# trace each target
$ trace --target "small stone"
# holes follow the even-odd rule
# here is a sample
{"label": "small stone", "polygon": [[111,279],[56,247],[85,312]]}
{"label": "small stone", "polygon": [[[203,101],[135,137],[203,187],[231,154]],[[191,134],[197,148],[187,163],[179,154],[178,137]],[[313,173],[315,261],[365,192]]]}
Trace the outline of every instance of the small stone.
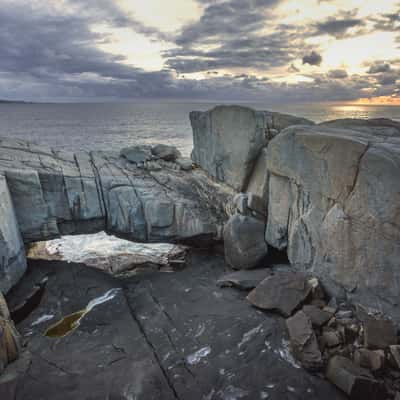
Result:
{"label": "small stone", "polygon": [[376,319],[370,318],[365,322],[364,331],[364,342],[365,346],[369,349],[385,349],[392,345],[397,345],[397,333],[396,328],[392,322],[388,320],[380,319]]}
{"label": "small stone", "polygon": [[392,345],[390,346],[389,347],[389,353],[391,361],[395,368],[400,369],[400,345]]}
{"label": "small stone", "polygon": [[396,392],[394,399],[395,400],[400,400],[400,392]]}
{"label": "small stone", "polygon": [[312,324],[310,319],[303,311],[299,311],[293,316],[287,319],[286,322],[293,351],[295,356],[306,370],[319,370],[322,366],[322,358],[321,353],[318,347],[318,343],[316,337],[312,328]]}
{"label": "small stone", "polygon": [[384,367],[385,358],[385,354],[383,350],[379,350],[357,349],[354,354],[354,362],[358,365],[365,368],[369,369],[373,371],[378,371]]}
{"label": "small stone", "polygon": [[338,346],[341,342],[340,334],[336,331],[332,330],[325,330],[322,335],[322,340],[324,345],[330,348]]}
{"label": "small stone", "polygon": [[179,165],[181,169],[185,171],[189,171],[192,170],[193,166],[193,163],[191,159],[190,158],[182,157],[178,157],[175,162]]}
{"label": "small stone", "polygon": [[263,280],[246,298],[254,305],[259,308],[267,310],[273,310],[277,311],[286,317],[289,317],[306,299],[310,293],[311,289],[303,274],[298,272],[284,271],[279,271]]}
{"label": "small stone", "polygon": [[153,147],[152,146],[151,153],[157,158],[158,158],[162,159],[166,161],[175,161],[181,155],[178,149],[174,146],[162,144],[159,144]]}
{"label": "small stone", "polygon": [[318,279],[314,277],[314,278],[309,279],[309,283],[312,288],[312,295],[313,299],[318,300],[324,300],[325,298],[325,293]]}
{"label": "small stone", "polygon": [[336,318],[339,319],[349,319],[353,317],[353,312],[350,310],[340,310],[336,312]]}
{"label": "small stone", "polygon": [[235,212],[237,212],[243,215],[247,215],[249,214],[248,209],[248,195],[244,193],[239,193],[234,196],[232,201],[234,208]]}
{"label": "small stone", "polygon": [[321,309],[313,305],[307,305],[303,306],[303,312],[309,317],[311,321],[313,326],[318,327],[320,327],[324,325],[331,319],[332,315],[332,314]]}
{"label": "small stone", "polygon": [[374,379],[369,371],[358,366],[348,359],[341,356],[334,356],[329,361],[327,368],[326,375],[327,379],[348,395],[351,400],[362,400],[366,399],[371,400],[381,400],[386,399],[387,393],[385,386],[380,382]]}
{"label": "small stone", "polygon": [[317,299],[313,299],[311,302],[311,304],[321,309],[322,309],[326,306],[326,302],[323,300]]}

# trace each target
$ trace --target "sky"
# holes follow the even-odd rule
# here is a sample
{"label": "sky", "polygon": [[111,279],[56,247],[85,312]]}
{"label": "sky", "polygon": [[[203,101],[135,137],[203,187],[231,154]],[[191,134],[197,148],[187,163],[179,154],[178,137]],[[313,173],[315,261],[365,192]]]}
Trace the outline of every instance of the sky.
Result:
{"label": "sky", "polygon": [[97,101],[157,98],[188,100],[247,101],[261,101],[273,103],[315,102],[328,101],[400,105],[400,0],[145,0],[0,0],[0,98],[36,101]]}

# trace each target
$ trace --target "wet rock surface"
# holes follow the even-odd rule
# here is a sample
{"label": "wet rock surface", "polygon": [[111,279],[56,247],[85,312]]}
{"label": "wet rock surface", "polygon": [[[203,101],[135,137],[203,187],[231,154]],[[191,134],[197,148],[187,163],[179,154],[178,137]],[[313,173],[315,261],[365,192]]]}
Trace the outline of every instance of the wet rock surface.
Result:
{"label": "wet rock surface", "polygon": [[[31,262],[28,273],[21,283],[10,295],[16,302],[34,282],[48,276],[47,289],[40,306],[18,326],[25,340],[29,363],[24,356],[6,372],[0,380],[0,395],[2,400],[15,399],[110,399],[130,398],[143,399],[276,399],[343,399],[342,394],[326,381],[309,374],[294,363],[287,345],[284,321],[280,318],[258,311],[245,301],[245,293],[229,288],[218,288],[215,281],[228,270],[222,258],[208,252],[194,251],[187,269],[171,274],[150,273],[144,276],[118,280],[96,270],[79,265],[56,262]],[[65,316],[83,308],[91,301],[112,289],[117,289],[116,297],[95,307],[82,319],[78,328],[64,337],[55,339],[44,336],[46,329]]]}

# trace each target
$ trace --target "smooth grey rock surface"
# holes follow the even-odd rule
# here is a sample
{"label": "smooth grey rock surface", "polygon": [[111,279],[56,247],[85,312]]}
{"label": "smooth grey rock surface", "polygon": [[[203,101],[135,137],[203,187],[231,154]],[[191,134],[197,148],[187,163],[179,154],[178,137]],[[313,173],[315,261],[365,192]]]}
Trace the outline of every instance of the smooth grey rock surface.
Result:
{"label": "smooth grey rock surface", "polygon": [[235,269],[248,269],[255,268],[263,259],[268,253],[268,246],[264,239],[265,224],[257,219],[250,216],[244,216],[239,214],[235,214],[229,219],[224,228],[224,240],[225,258],[228,264]]}
{"label": "smooth grey rock surface", "polygon": [[260,151],[266,143],[266,122],[264,112],[256,111],[246,107],[236,106],[219,106],[209,111],[203,112],[194,111],[190,113],[190,119],[193,130],[194,147],[192,153],[192,160],[220,182],[225,182],[236,190],[240,191],[244,189]]}

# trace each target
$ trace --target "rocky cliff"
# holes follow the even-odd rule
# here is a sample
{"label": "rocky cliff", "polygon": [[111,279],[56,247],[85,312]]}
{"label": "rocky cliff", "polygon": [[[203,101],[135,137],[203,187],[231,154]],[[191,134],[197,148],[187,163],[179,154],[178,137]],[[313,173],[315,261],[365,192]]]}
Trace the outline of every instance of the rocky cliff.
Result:
{"label": "rocky cliff", "polygon": [[24,243],[54,238],[67,234],[89,233],[105,230],[132,240],[148,242],[179,242],[220,239],[223,224],[226,219],[225,206],[233,192],[228,186],[211,181],[201,169],[183,170],[180,164],[186,165],[181,159],[166,161],[152,153],[150,147],[142,146],[128,149],[128,154],[142,154],[141,159],[131,161],[125,156],[127,151],[119,153],[106,152],[78,153],[61,152],[22,141],[2,139],[0,143],[0,227],[1,239],[0,291],[7,292],[19,279],[26,269]]}
{"label": "rocky cliff", "polygon": [[[389,314],[400,321],[399,295],[400,291],[400,151],[400,123],[384,119],[364,120],[340,120],[314,125],[307,121],[281,117],[279,126],[269,129],[265,119],[268,114],[241,108],[219,107],[204,113],[191,113],[191,119],[194,130],[195,144],[192,158],[215,178],[247,193],[240,198],[236,210],[245,216],[242,227],[235,218],[225,231],[226,244],[241,240],[234,249],[236,256],[226,258],[234,268],[248,268],[256,265],[267,252],[262,240],[272,247],[286,251],[292,266],[319,277],[328,291],[335,296],[346,297],[362,305]],[[260,216],[264,223],[265,235],[256,234],[249,236],[248,225],[259,225]],[[266,127],[263,140],[259,139],[258,126]],[[253,119],[244,129],[242,122],[247,119]],[[262,219],[263,209],[267,209],[266,216]],[[240,232],[248,233],[240,240]],[[230,171],[221,174],[217,171]]]}

